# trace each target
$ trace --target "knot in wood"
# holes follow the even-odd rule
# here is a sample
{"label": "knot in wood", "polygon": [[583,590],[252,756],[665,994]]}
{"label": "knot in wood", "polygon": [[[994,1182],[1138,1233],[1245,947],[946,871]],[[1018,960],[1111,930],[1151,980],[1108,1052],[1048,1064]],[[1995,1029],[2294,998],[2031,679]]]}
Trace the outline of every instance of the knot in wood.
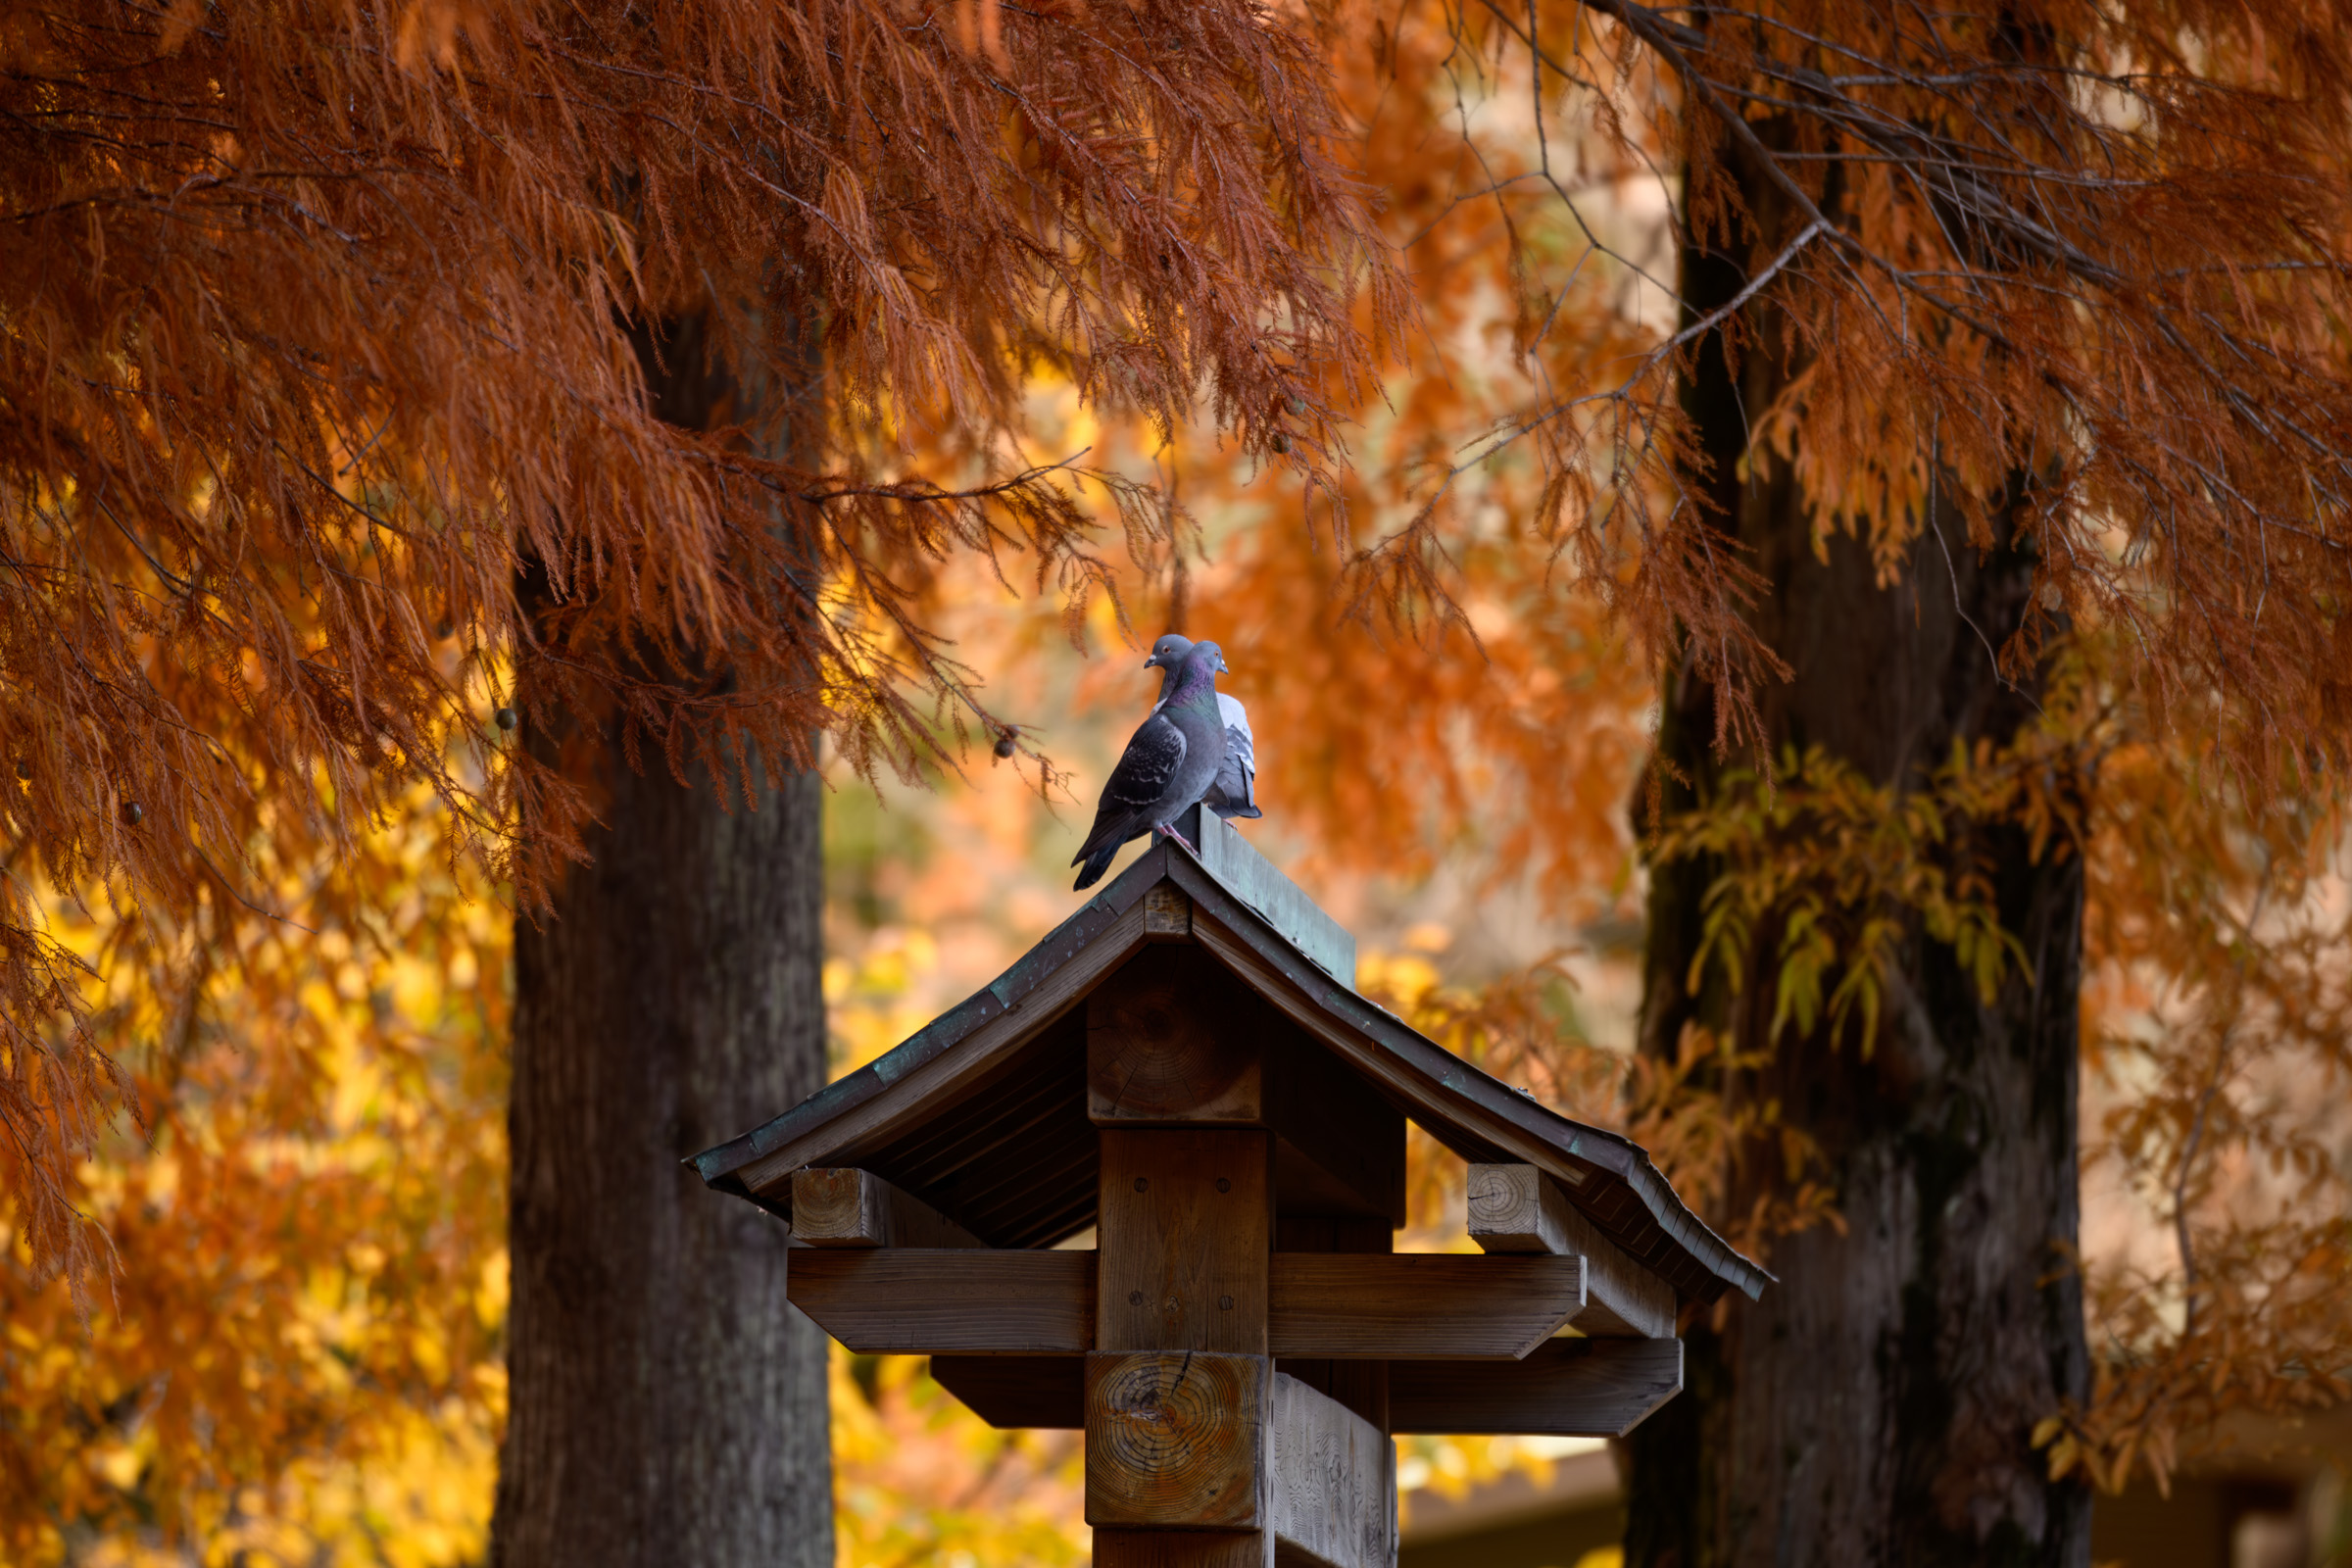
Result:
{"label": "knot in wood", "polygon": [[1125,1115],[1186,1112],[1216,1102],[1255,1065],[1254,1054],[1236,1035],[1234,1019],[1218,1017],[1195,987],[1190,993],[1166,976],[1153,976],[1125,983],[1108,996],[1099,992],[1090,1013],[1090,1026],[1099,1036],[1090,1046],[1090,1061],[1097,1065],[1097,1093]]}
{"label": "knot in wood", "polygon": [[1191,1525],[1234,1524],[1254,1519],[1257,1446],[1253,1419],[1258,1401],[1256,1370],[1248,1357],[1180,1353],[1131,1355],[1103,1368],[1090,1392],[1087,1462],[1091,1517],[1098,1520]]}

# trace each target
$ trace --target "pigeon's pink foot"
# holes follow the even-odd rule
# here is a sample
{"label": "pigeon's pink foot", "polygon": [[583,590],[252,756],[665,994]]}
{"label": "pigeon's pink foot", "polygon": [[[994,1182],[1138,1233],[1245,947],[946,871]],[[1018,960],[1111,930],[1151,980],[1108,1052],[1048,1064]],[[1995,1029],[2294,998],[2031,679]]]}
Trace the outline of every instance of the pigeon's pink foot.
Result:
{"label": "pigeon's pink foot", "polygon": [[1197,858],[1200,858],[1200,852],[1172,824],[1158,824],[1157,831],[1181,845]]}

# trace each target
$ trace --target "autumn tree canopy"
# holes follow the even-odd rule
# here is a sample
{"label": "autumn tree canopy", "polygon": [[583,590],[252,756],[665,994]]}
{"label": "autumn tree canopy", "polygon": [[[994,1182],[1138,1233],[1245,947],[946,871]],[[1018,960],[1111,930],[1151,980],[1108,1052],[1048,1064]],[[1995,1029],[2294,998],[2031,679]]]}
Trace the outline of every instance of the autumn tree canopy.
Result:
{"label": "autumn tree canopy", "polygon": [[[1502,275],[1517,389],[1401,428],[1424,442],[1383,466],[1391,507],[1418,507],[1371,559],[1391,583],[1417,583],[1464,482],[1521,458],[1528,516],[1660,653],[1672,626],[1739,690],[1778,672],[1737,615],[1754,584],[1743,562],[1724,559],[1690,481],[1691,434],[1672,388],[1709,334],[1724,333],[1733,364],[1762,358],[1787,366],[1786,389],[1748,414],[1753,468],[1785,462],[1825,532],[1857,533],[1889,577],[1912,568],[1936,495],[1967,518],[1925,562],[1993,544],[1992,512],[2018,503],[2039,564],[2038,613],[1998,657],[2015,669],[2066,624],[2113,624],[2133,640],[2152,701],[2224,701],[2243,727],[2231,756],[2266,783],[2340,772],[2346,724],[2342,463],[2351,439],[2338,325],[2345,285],[2347,61],[2338,15],[2302,7],[2032,6],[1931,14],[1847,6],[1655,8],[1611,2],[1364,20],[1380,47],[1338,57],[1367,129],[1366,166],[1421,219],[1398,235],[1422,277]],[[1623,220],[1629,191],[1681,239],[1732,261],[1742,283],[1713,311],[1684,311],[1675,269]],[[1474,289],[1423,287],[1435,336],[1480,318]],[[1450,101],[1503,86],[1526,95],[1522,115],[1454,115]],[[1744,698],[1722,713],[1725,744],[1755,737]],[[1450,118],[1459,128],[1439,160],[1426,138]]]}
{"label": "autumn tree canopy", "polygon": [[[1459,823],[1461,842],[1545,845],[1541,863],[1607,867],[1579,789],[1550,787],[1607,729],[1552,744],[1528,718],[1558,702],[1560,674],[1605,693],[1609,634],[1640,644],[1665,709],[1634,814],[1648,835],[1652,1069],[1690,1072],[1676,1030],[1727,1054],[1699,1078],[1749,1105],[1830,1103],[1815,1124],[1732,1127],[1719,1223],[1760,1230],[1818,1222],[1821,1180],[1850,1208],[1860,1198],[1833,1144],[1890,1109],[1935,969],[1960,982],[1936,1005],[2068,1043],[2050,1088],[2072,1097],[2074,975],[2082,975],[2083,1158],[2104,1200],[2172,1231],[2172,1248],[2112,1250],[2082,1272],[2098,1349],[2077,1388],[2010,1377],[2058,1347],[2020,1347],[1963,1401],[1998,1384],[2000,1464],[2118,1485],[2141,1463],[2162,1475],[2227,1412],[2340,1399],[2348,1324],[2326,1304],[2343,1269],[2347,1190],[2327,1112],[2282,1085],[2344,1082],[2343,972],[2317,955],[2344,929],[2326,893],[2344,770],[2344,118],[2350,74],[2333,16],[2137,5],[1925,14],[1830,5],[1683,9],[1605,5],[1381,14],[1374,51],[1334,53],[1446,375],[1416,374],[1357,452],[1355,514],[1388,517],[1332,606],[1388,626],[1397,606],[1559,674],[1465,692],[1460,721],[1484,744],[1416,751],[1414,780],[1473,791],[1497,765],[1533,786]],[[1940,1305],[1901,1333],[1989,1345],[1968,1314],[2067,1307]],[[2073,1202],[2073,1127],[2036,1151],[2052,1212]],[[2070,1243],[2012,1271],[2021,1287],[2077,1278]],[[1819,1231],[1788,1255],[1815,1276],[1841,1264]],[[1562,614],[1567,584],[1613,612],[1602,629]],[[1704,1473],[1657,1494],[1684,1515]],[[1404,658],[1437,686],[1448,662]]]}
{"label": "autumn tree canopy", "polygon": [[[2073,995],[2003,910],[1995,873],[2033,864],[2080,900],[2082,1163],[2104,1232],[2080,1275],[2093,1331],[2082,1397],[2051,1391],[2003,1443],[2105,1486],[2195,1453],[2230,1410],[2305,1408],[2342,1398],[2352,1325],[2328,1305],[2344,1273],[2348,1188],[2327,1092],[2347,1074],[2342,911],[2331,903],[2345,757],[2345,55],[2336,17],[2287,8],[2036,7],[1928,15],[1834,5],[1690,10],[1616,5],[1341,12],[1331,57],[1427,324],[1412,368],[1351,436],[1349,570],[1321,579],[1301,543],[1257,527],[1200,581],[1166,564],[1171,602],[1273,603],[1303,575],[1326,582],[1318,619],[1283,614],[1238,645],[1243,692],[1310,743],[1303,759],[1269,748],[1268,777],[1327,862],[1435,864],[1440,846],[1542,876],[1562,913],[1606,908],[1627,868],[1618,808],[1631,796],[1653,870],[1690,876],[1690,949],[1651,956],[1659,990],[1760,998],[1706,1018],[1720,1066],[1665,1051],[1620,1088],[1620,1116],[1660,1115],[1657,1082],[1725,1090],[1753,1111],[1835,1064],[1865,1074],[1929,948],[1960,960],[1961,1004],[2044,984]],[[1788,1162],[1791,1180],[1718,1188],[1717,1222],[1759,1241],[1831,1212],[1802,1130],[1739,1117],[1668,1140],[1695,1153],[1678,1182]],[[1581,1047],[1554,1054],[1517,980],[1457,1025],[1569,1095],[1592,1092]],[[1896,622],[1954,621],[1950,664],[1898,670],[1852,612],[1875,580]],[[1175,466],[1197,510],[1253,497],[1211,453]],[[1952,672],[1961,733],[1924,724],[1869,688],[1934,690]],[[1671,728],[1643,764],[1642,707],[1664,695]],[[1854,574],[1860,589],[1813,599],[1803,577]],[[1881,763],[1823,744],[1872,730]]]}
{"label": "autumn tree canopy", "polygon": [[[254,844],[300,831],[339,848],[420,781],[444,804],[454,847],[530,889],[593,805],[510,747],[490,720],[518,688],[623,718],[627,748],[671,766],[758,747],[776,765],[827,731],[866,767],[922,753],[936,717],[995,729],[960,668],[909,613],[924,564],[955,549],[1029,551],[1038,576],[1073,589],[1102,576],[1080,452],[1034,463],[1015,449],[1024,370],[1053,366],[1103,409],[1172,426],[1202,409],[1247,447],[1314,470],[1284,430],[1328,427],[1332,403],[1355,399],[1405,309],[1398,278],[1334,141],[1342,129],[1306,40],[1247,5],[938,12],[882,4],[579,8],[527,4],[378,10],[120,7],[17,16],[8,28],[6,382],[14,411],[0,475],[8,543],[10,832],[58,885],[181,916],[211,900],[267,905],[251,884]],[[12,881],[0,1081],[7,1177],[37,1257],[86,1267],[62,1178],[126,1086],[76,1017],[75,965]],[[708,308],[766,358],[729,370],[789,381],[819,319],[825,395],[766,416],[772,430],[683,431],[648,410],[629,323]],[[517,618],[515,577],[524,563],[545,573],[560,610],[536,628]],[[950,490],[907,460],[918,438],[965,458],[972,483]],[[658,674],[720,649],[733,675],[722,692]],[[1162,514],[1105,478],[1130,528],[1150,532]]]}
{"label": "autumn tree canopy", "polygon": [[[209,919],[272,930],[286,864],[351,853],[366,823],[430,794],[453,845],[528,890],[594,804],[501,741],[517,690],[619,717],[649,767],[740,753],[797,760],[819,731],[868,768],[1026,722],[935,629],[954,553],[979,552],[1075,608],[1113,583],[1172,615],[1255,617],[1236,677],[1268,733],[1268,790],[1331,861],[1422,866],[1464,845],[1541,875],[1560,910],[1612,907],[1634,872],[1626,801],[1656,851],[1712,856],[1723,917],[1757,933],[1809,906],[1823,944],[1713,949],[1812,1028],[1867,1028],[1880,921],[1977,933],[1996,978],[2017,971],[1945,836],[1994,822],[2083,865],[2084,1061],[2106,1088],[2084,1155],[2175,1233],[2090,1279],[2104,1348],[2090,1403],[2048,1411],[2047,1457],[2116,1482],[2231,1408],[2338,1396],[2346,1182],[2297,1082],[2343,1082],[2350,1012],[2322,878],[2347,752],[2346,318],[2352,16],[2268,1],[1921,13],[1853,4],[1411,8],[956,4],[563,8],[517,2],[397,12],[115,6],[10,22],[6,281],[7,735],[20,863],[139,936],[119,951],[162,969]],[[1885,582],[1957,598],[1973,557],[2022,550],[2031,584],[2015,627],[1968,626],[2035,721],[1889,784],[1772,746],[1792,660],[1757,628],[1773,580],[1725,526],[1721,495],[1774,485],[1794,500],[1816,550],[1861,548]],[[10,882],[0,1049],[5,1186],[41,1266],[89,1265],[70,1172],[130,1088],[32,882]],[[1782,1133],[1712,1110],[1704,1060],[1598,1063],[1516,988],[1418,1000],[1431,1026],[1680,1152],[1677,1179],[1720,1195],[1731,1144]],[[689,432],[651,416],[630,328],[686,308],[715,312],[777,383],[821,361],[823,391],[758,427]],[[1026,397],[1055,378],[1157,457],[1179,507],[1095,453],[1033,450]],[[1711,687],[1703,802],[1644,761],[1656,690],[1692,671]],[[1739,442],[1710,451],[1684,395],[1708,352],[1746,389]],[[1756,1236],[1822,1219],[1833,1194],[1798,1189],[1782,1208],[1716,1216]],[[1205,563],[1187,517],[1228,506],[1260,516]],[[560,591],[544,627],[515,609],[526,564]],[[667,675],[717,650],[735,678],[711,690]],[[1720,262],[1728,289],[1690,290],[1687,256]],[[1052,742],[1016,728],[1033,777]]]}

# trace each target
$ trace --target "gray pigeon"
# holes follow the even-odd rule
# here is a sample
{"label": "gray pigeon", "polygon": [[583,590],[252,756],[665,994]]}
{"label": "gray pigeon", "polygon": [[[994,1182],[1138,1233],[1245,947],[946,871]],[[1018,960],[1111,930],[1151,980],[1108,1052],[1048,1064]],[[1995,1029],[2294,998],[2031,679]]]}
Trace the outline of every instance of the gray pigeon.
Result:
{"label": "gray pigeon", "polygon": [[1120,848],[1130,839],[1155,829],[1198,853],[1173,825],[1176,818],[1202,799],[1225,760],[1225,726],[1215,699],[1214,676],[1223,663],[1221,652],[1212,641],[1196,644],[1184,658],[1169,691],[1131,739],[1104,787],[1095,823],[1071,864],[1084,866],[1073,887],[1082,890],[1102,877]]}
{"label": "gray pigeon", "polygon": [[[1245,707],[1238,698],[1219,692],[1217,701],[1227,729],[1227,757],[1202,803],[1223,818],[1260,818],[1263,813],[1254,801],[1254,760],[1253,741]],[[1181,662],[1194,645],[1188,638],[1173,633],[1162,636],[1154,645],[1146,667],[1160,667],[1165,672],[1160,696],[1162,701],[1173,691]]]}

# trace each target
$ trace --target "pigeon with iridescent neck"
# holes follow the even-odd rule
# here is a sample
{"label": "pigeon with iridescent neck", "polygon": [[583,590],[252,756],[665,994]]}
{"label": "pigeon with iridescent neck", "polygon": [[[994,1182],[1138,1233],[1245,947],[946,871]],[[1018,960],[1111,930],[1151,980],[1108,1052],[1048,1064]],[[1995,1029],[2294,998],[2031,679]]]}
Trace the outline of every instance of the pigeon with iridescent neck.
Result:
{"label": "pigeon with iridescent neck", "polygon": [[1201,642],[1187,652],[1166,694],[1135,734],[1106,782],[1092,830],[1071,863],[1083,867],[1073,887],[1082,890],[1100,879],[1128,839],[1155,830],[1200,853],[1175,826],[1176,819],[1202,799],[1226,758],[1225,724],[1217,703],[1214,678],[1224,660],[1214,642]]}
{"label": "pigeon with iridescent neck", "polygon": [[[1217,701],[1226,726],[1227,752],[1225,761],[1202,803],[1223,818],[1259,818],[1263,814],[1254,800],[1254,745],[1246,710],[1239,699],[1220,691]],[[1156,641],[1146,666],[1163,668],[1162,701],[1173,691],[1179,667],[1193,646],[1189,639],[1171,632]]]}

